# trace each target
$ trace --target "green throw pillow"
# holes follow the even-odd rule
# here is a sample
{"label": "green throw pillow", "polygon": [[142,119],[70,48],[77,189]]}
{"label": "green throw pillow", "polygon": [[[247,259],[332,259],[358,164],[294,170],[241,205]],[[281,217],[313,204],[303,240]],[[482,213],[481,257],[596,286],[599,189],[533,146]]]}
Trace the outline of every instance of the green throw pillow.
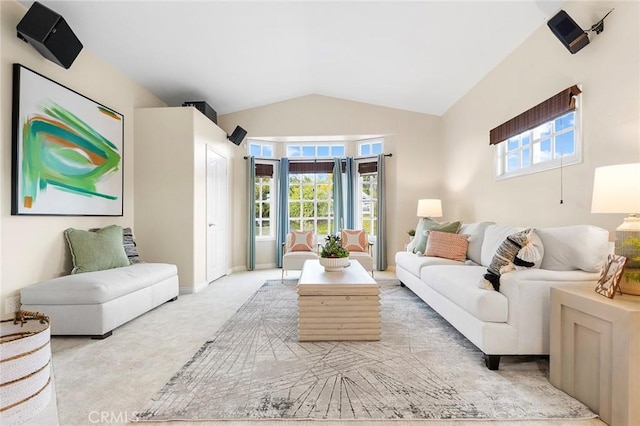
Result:
{"label": "green throw pillow", "polygon": [[422,247],[422,254],[426,248],[427,237],[425,231],[428,225],[430,226],[437,223],[429,217],[420,219],[416,228],[414,240],[415,240],[413,251],[413,253],[418,253],[418,247]]}
{"label": "green throw pillow", "polygon": [[71,253],[73,265],[72,274],[109,269],[124,266],[128,266],[130,263],[123,247],[123,228],[114,224],[93,232],[70,228],[64,231],[64,234],[69,246]]}
{"label": "green throw pillow", "polygon": [[[452,233],[457,233],[461,226],[461,221],[438,223],[429,218],[424,218],[418,227],[422,229],[416,229],[416,238],[420,235],[413,253],[425,253],[428,239],[427,231],[436,231]],[[419,230],[421,234],[418,234]]]}

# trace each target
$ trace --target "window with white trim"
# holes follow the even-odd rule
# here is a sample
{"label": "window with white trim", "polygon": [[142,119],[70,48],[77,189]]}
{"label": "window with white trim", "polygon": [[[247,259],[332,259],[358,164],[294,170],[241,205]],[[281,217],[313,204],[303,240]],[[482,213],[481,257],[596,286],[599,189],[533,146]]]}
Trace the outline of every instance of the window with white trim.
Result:
{"label": "window with white trim", "polygon": [[256,163],[255,193],[255,212],[256,238],[259,239],[275,238],[275,228],[274,224],[275,214],[271,213],[275,211],[273,207],[274,201],[273,193],[274,195],[274,168],[272,164]]}
{"label": "window with white trim", "polygon": [[496,178],[501,179],[524,175],[567,165],[581,163],[581,141],[579,137],[579,111],[577,109],[512,137],[496,145]]}
{"label": "window with white trim", "polygon": [[248,155],[254,156],[256,157],[271,158],[275,157],[275,148],[274,144],[261,141],[249,140],[248,147]]}
{"label": "window with white trim", "polygon": [[332,198],[333,184],[332,173],[297,173],[289,175],[289,226],[290,230],[314,230],[319,237],[319,239],[333,232],[333,202]]}
{"label": "window with white trim", "polygon": [[345,146],[342,144],[286,144],[286,156],[289,157],[325,158],[341,157],[345,157]]}
{"label": "window with white trim", "polygon": [[366,141],[362,141],[358,143],[358,155],[362,156],[377,155],[383,152],[383,140],[368,140]]}
{"label": "window with white trim", "polygon": [[363,175],[359,175],[359,191],[361,196],[359,198],[359,218],[362,229],[368,234],[370,239],[374,240],[376,236],[377,232],[377,172]]}

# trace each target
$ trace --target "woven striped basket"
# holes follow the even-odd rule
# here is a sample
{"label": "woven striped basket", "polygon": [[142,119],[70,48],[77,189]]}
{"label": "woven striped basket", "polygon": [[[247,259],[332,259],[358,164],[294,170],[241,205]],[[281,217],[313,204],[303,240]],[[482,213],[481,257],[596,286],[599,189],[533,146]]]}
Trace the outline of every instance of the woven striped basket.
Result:
{"label": "woven striped basket", "polygon": [[22,423],[32,418],[45,408],[49,404],[51,397],[51,366],[50,330],[48,317],[38,313],[19,311],[15,320],[0,321],[0,424],[5,425]]}

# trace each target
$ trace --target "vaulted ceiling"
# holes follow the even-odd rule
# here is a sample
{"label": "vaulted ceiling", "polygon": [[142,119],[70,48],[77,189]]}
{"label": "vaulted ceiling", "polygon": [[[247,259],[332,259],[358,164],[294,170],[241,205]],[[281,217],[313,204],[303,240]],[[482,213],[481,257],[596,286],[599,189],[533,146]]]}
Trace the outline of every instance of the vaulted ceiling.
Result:
{"label": "vaulted ceiling", "polygon": [[[173,107],[185,101],[205,100],[220,114],[232,112],[310,94],[319,94],[412,111],[441,115],[560,8],[563,1],[522,0],[516,1],[255,1],[43,1],[43,4],[62,15],[88,50],[114,66]],[[28,8],[32,1],[20,1]]]}

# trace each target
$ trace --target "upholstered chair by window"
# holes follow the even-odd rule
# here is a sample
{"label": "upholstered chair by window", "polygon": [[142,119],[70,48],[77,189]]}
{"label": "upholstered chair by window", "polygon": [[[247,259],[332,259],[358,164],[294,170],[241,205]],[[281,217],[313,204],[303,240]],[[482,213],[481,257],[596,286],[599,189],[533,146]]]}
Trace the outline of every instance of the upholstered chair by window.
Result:
{"label": "upholstered chair by window", "polygon": [[345,229],[341,231],[341,237],[343,246],[348,250],[350,254],[349,259],[358,261],[362,265],[364,269],[374,274],[374,265],[372,253],[372,245],[368,240],[366,232],[362,230],[355,230]]}
{"label": "upholstered chair by window", "polygon": [[312,231],[291,231],[287,236],[286,241],[283,245],[282,272],[282,280],[288,270],[301,270],[305,261],[308,260],[318,259],[316,234]]}

